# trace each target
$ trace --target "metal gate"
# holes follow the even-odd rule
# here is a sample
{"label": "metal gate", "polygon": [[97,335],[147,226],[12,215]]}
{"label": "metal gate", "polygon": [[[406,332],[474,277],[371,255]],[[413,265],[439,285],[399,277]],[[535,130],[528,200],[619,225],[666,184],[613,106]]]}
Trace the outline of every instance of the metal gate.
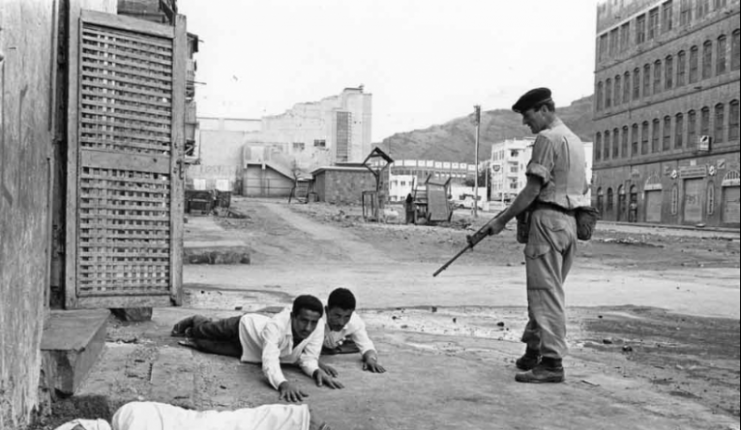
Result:
{"label": "metal gate", "polygon": [[184,131],[186,52],[185,20],[179,16],[174,27],[119,16],[82,10],[77,17],[71,17],[70,50],[69,123],[66,303],[67,308],[106,308],[180,305],[182,292],[182,242],[183,204],[182,155]]}

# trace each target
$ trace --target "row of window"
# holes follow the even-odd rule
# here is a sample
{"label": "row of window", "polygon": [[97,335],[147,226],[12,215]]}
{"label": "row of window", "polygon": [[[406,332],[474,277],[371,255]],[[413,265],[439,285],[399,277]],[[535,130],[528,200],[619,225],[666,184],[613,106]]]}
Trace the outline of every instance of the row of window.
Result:
{"label": "row of window", "polygon": [[[674,0],[668,0],[646,13],[640,14],[634,20],[626,22],[600,35],[598,43],[599,48],[598,55],[598,61],[602,61],[613,57],[619,53],[624,52],[635,46],[643,44],[673,30],[675,25],[676,4]],[[710,0],[679,0],[679,27],[687,27],[695,20],[702,19],[712,11],[726,8],[729,0],[712,0],[712,10]]]}
{"label": "row of window", "polygon": [[[651,96],[674,88],[678,88],[717,76],[721,76],[729,71],[728,58],[728,43],[726,35],[722,35],[714,42],[709,40],[704,43],[701,50],[699,46],[692,46],[689,51],[689,56],[685,50],[678,52],[676,56],[670,55],[663,59],[656,60],[653,64],[647,62],[642,68],[638,67],[634,69],[597,83],[596,94],[596,110],[600,111]],[[732,33],[730,70],[737,70],[741,69],[741,30],[737,29]]]}
{"label": "row of window", "polygon": [[[634,124],[596,133],[594,145],[594,161],[627,158],[659,153],[675,149],[696,148],[701,136],[710,136],[714,142],[738,141],[740,132],[740,116],[739,100],[732,100],[728,106],[728,113],[726,117],[726,106],[722,103],[717,104],[712,112],[710,107],[703,107],[699,112],[692,110],[686,113],[678,113],[673,117],[668,115],[663,118]],[[715,121],[710,121],[713,116]]]}

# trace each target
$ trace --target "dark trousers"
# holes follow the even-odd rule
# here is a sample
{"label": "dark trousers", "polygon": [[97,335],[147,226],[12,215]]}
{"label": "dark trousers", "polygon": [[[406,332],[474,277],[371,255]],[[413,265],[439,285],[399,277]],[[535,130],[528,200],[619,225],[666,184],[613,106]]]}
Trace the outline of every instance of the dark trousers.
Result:
{"label": "dark trousers", "polygon": [[184,333],[187,328],[190,328],[190,337],[199,350],[215,354],[236,357],[242,357],[242,348],[239,336],[239,327],[241,316],[232,317],[223,319],[215,320],[199,315],[195,315],[179,322],[175,327],[173,331]]}

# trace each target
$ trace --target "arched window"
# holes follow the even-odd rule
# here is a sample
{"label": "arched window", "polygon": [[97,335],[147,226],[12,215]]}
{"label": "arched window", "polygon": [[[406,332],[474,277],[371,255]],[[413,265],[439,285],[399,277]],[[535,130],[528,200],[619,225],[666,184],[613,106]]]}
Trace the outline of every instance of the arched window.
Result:
{"label": "arched window", "polygon": [[600,132],[598,132],[595,137],[595,151],[594,153],[595,161],[600,161],[602,157],[602,136]]}
{"label": "arched window", "polygon": [[699,49],[696,45],[690,48],[689,69],[689,83],[697,83],[699,76],[698,72],[699,70]]}
{"label": "arched window", "polygon": [[721,35],[717,40],[716,59],[716,75],[721,75],[727,72],[727,57],[726,53],[727,47],[727,39],[725,35]]}
{"label": "arched window", "polygon": [[691,149],[696,148],[697,144],[697,118],[696,111],[692,110],[688,112],[687,119],[687,147]]}
{"label": "arched window", "polygon": [[671,201],[671,214],[676,216],[677,214],[678,216],[679,208],[679,188],[676,182],[673,186],[672,190]]}
{"label": "arched window", "polygon": [[654,90],[654,94],[657,94],[661,92],[662,88],[661,82],[662,78],[662,64],[661,60],[657,60],[654,64],[654,84],[653,82]]}
{"label": "arched window", "polygon": [[631,78],[630,72],[625,72],[623,82],[623,98],[622,102],[624,103],[628,103],[631,101],[630,96],[630,76]]}
{"label": "arched window", "polygon": [[601,111],[603,107],[603,82],[600,81],[597,86],[597,100],[596,109],[597,111]]}
{"label": "arched window", "polygon": [[725,142],[725,107],[721,102],[715,106],[715,122],[713,140],[715,142]]}
{"label": "arched window", "polygon": [[683,147],[684,127],[684,117],[682,113],[676,114],[675,123],[675,131],[674,138],[675,146],[674,144],[675,149],[679,149]]}
{"label": "arched window", "polygon": [[611,211],[613,210],[614,204],[614,193],[612,188],[608,188],[607,193],[606,211],[610,212]]}
{"label": "arched window", "polygon": [[622,76],[618,75],[614,77],[614,105],[618,107],[621,103],[621,96],[622,92],[621,81],[621,77]]}
{"label": "arched window", "polygon": [[671,150],[671,116],[665,116],[664,119],[663,131],[662,148],[663,151],[667,151]]}
{"label": "arched window", "polygon": [[603,159],[607,161],[610,157],[611,150],[610,152],[611,138],[610,132],[611,131],[607,130],[604,133],[604,140],[603,155]]}
{"label": "arched window", "polygon": [[603,187],[599,187],[597,191],[597,210],[601,213],[605,212],[604,211],[604,192],[602,188]]}
{"label": "arched window", "polygon": [[713,50],[712,41],[707,40],[703,45],[703,50],[702,73],[702,79],[709,79],[712,75],[712,48]]}
{"label": "arched window", "polygon": [[660,119],[654,119],[652,125],[652,132],[651,153],[658,153],[660,149]]}
{"label": "arched window", "polygon": [[666,90],[673,88],[674,80],[674,60],[671,55],[666,58],[665,63],[665,75],[664,82]]}
{"label": "arched window", "polygon": [[707,206],[707,214],[712,216],[715,212],[715,208],[716,204],[715,199],[715,186],[713,181],[709,181],[707,188],[707,200],[706,198]]}
{"label": "arched window", "polygon": [[640,98],[640,70],[639,68],[635,68],[633,74],[633,100],[639,100]]}
{"label": "arched window", "polygon": [[628,152],[629,130],[629,126],[624,126],[622,130],[622,136],[621,153],[621,157],[626,159]]}
{"label": "arched window", "polygon": [[686,55],[685,51],[680,51],[677,56],[677,75],[676,86],[681,87],[685,85],[686,79],[686,72],[687,68],[686,59]]}
{"label": "arched window", "polygon": [[700,126],[700,136],[710,136],[710,107],[703,107],[701,111]]}
{"label": "arched window", "polygon": [[739,100],[733,100],[729,105],[729,114],[728,125],[729,141],[739,141],[739,134],[740,136],[739,123],[740,120],[739,115],[740,114],[739,107]]}
{"label": "arched window", "polygon": [[649,152],[649,122],[645,120],[642,124],[641,135],[641,155],[647,155]]}
{"label": "arched window", "polygon": [[732,37],[732,55],[731,66],[732,70],[739,70],[741,67],[741,30],[738,29],[733,32]]}
{"label": "arched window", "polygon": [[605,108],[607,109],[611,108],[612,104],[612,96],[613,92],[612,79],[608,78],[605,82]]}
{"label": "arched window", "polygon": [[631,135],[632,133],[631,153],[631,157],[635,157],[639,155],[639,128],[638,124],[634,123],[632,126]]}
{"label": "arched window", "polygon": [[651,95],[650,86],[651,88],[651,65],[649,64],[645,64],[644,66],[643,79],[643,97],[647,97]]}
{"label": "arched window", "polygon": [[615,128],[613,131],[612,158],[616,160],[619,156],[619,147],[620,143],[619,138],[619,129]]}

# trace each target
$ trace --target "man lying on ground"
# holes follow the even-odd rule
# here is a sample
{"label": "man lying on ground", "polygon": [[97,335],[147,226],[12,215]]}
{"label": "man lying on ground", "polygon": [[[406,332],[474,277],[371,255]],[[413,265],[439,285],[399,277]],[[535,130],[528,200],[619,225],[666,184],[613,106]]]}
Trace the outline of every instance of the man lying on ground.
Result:
{"label": "man lying on ground", "polygon": [[318,362],[324,336],[324,326],[319,324],[322,318],[324,310],[320,301],[312,296],[305,295],[295,299],[292,309],[286,309],[272,318],[259,314],[251,314],[214,321],[199,315],[187,318],[176,324],[172,332],[173,336],[186,336],[189,341],[180,343],[210,353],[239,357],[242,362],[251,363],[262,363],[263,372],[271,385],[280,392],[280,399],[292,402],[300,402],[308,395],[285,378],[281,369],[281,363],[296,364],[321,387],[325,385],[333,389],[340,389],[344,386],[319,367]]}
{"label": "man lying on ground", "polygon": [[[359,352],[362,356],[363,362],[363,369],[375,373],[385,373],[386,369],[378,363],[378,355],[374,345],[367,333],[365,323],[355,311],[356,307],[356,299],[352,292],[344,288],[338,288],[329,295],[326,311],[326,326],[324,332],[324,347],[322,351],[322,355],[350,354]],[[334,368],[320,361],[318,366],[332,377],[337,377],[338,373]]]}
{"label": "man lying on ground", "polygon": [[[256,408],[248,408],[224,412],[211,411],[197,412],[166,404],[150,402],[132,402],[121,407],[115,414],[112,421],[112,430],[331,430],[329,426],[314,415],[306,405],[297,406],[291,405],[269,405]],[[111,430],[110,425],[102,420],[92,421],[78,420],[64,425],[56,430]]]}

